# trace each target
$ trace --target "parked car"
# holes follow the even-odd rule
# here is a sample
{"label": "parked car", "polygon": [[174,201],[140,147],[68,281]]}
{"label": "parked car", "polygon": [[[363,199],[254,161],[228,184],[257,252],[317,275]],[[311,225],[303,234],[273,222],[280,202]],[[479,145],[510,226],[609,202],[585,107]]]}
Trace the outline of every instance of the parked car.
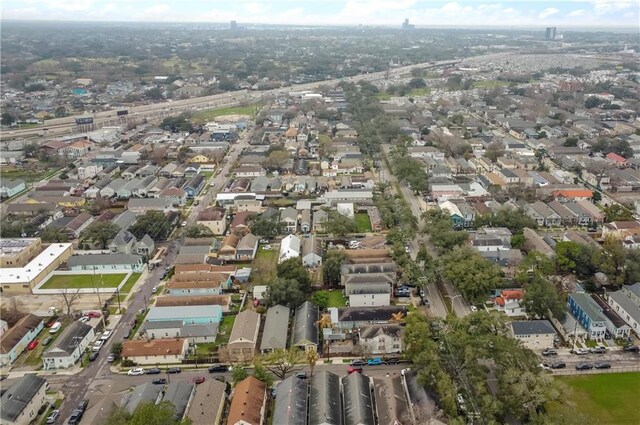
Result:
{"label": "parked car", "polygon": [[459,406],[460,410],[465,411],[466,411],[466,406],[465,401],[461,393],[458,393],[456,398],[458,406]]}
{"label": "parked car", "polygon": [[99,352],[97,351],[93,351],[89,356],[89,361],[95,361],[99,355]]}
{"label": "parked car", "polygon": [[354,360],[352,360],[349,364],[352,366],[359,366],[359,367],[363,366],[367,364],[364,360],[358,359]]}
{"label": "parked car", "polygon": [[154,379],[152,382],[152,384],[157,385],[165,385],[167,383],[167,379],[165,378],[157,378],[159,379]]}
{"label": "parked car", "polygon": [[471,305],[470,308],[470,309],[472,312],[476,312],[477,311],[477,307],[475,305]]}
{"label": "parked car", "polygon": [[545,349],[542,353],[543,356],[554,356],[558,354],[557,350],[553,349]]}
{"label": "parked car", "polygon": [[599,354],[603,354],[607,352],[606,351],[605,347],[601,346],[597,346],[599,347],[595,347],[590,350],[591,353]]}
{"label": "parked car", "polygon": [[82,323],[87,323],[91,318],[87,316],[83,316],[79,319],[78,320]]}
{"label": "parked car", "polygon": [[91,318],[99,318],[101,317],[101,313],[97,311],[90,311],[86,313],[85,312],[85,316],[87,316]]}
{"label": "parked car", "polygon": [[361,373],[363,372],[363,368],[360,366],[349,366],[347,369],[347,373],[350,374],[354,373],[356,372]]}
{"label": "parked car", "polygon": [[566,363],[562,362],[553,362],[550,366],[551,369],[562,369],[566,368]]}
{"label": "parked car", "polygon": [[589,370],[593,368],[593,365],[588,363],[579,363],[575,365],[575,369],[578,370]]}
{"label": "parked car", "polygon": [[79,404],[77,409],[82,411],[85,412],[88,406],[89,402],[89,400],[87,399],[83,399]]}
{"label": "parked car", "polygon": [[268,244],[269,242],[269,240],[267,239],[260,239],[259,242],[261,244]]}
{"label": "parked car", "polygon": [[95,342],[92,348],[92,351],[97,352],[101,349],[104,344],[104,342],[103,340],[99,340]]}
{"label": "parked car", "polygon": [[308,377],[307,373],[305,372],[298,372],[297,374],[296,372],[296,377],[300,379],[307,379]]}
{"label": "parked car", "polygon": [[394,365],[399,364],[401,360],[398,358],[388,358],[390,359],[385,359],[384,363],[388,365]]}
{"label": "parked car", "polygon": [[218,364],[214,364],[208,368],[209,373],[222,372],[226,372],[230,370],[230,367],[226,365]]}
{"label": "parked car", "polygon": [[71,415],[68,420],[67,424],[70,425],[75,425],[79,423],[83,415],[83,411],[78,409],[74,409],[76,410],[73,410]]}
{"label": "parked car", "polygon": [[54,424],[59,416],[60,415],[60,411],[58,410],[53,410],[49,415],[46,420],[46,424]]}
{"label": "parked car", "polygon": [[42,342],[42,345],[45,346],[47,346],[52,342],[53,338],[49,336],[50,337],[46,337]]}
{"label": "parked car", "polygon": [[111,353],[112,354],[108,354],[110,355],[108,356],[106,361],[110,363],[115,361],[116,357],[115,354]]}
{"label": "parked car", "polygon": [[167,373],[172,374],[182,373],[181,372],[181,368],[177,367],[173,367],[168,369]]}
{"label": "parked car", "polygon": [[58,332],[61,329],[62,325],[60,322],[55,322],[50,328],[49,332],[50,334],[54,334]]}
{"label": "parked car", "polygon": [[271,250],[272,248],[272,246],[268,244],[268,245],[261,246],[263,247],[260,249],[265,250]]}
{"label": "parked car", "polygon": [[201,376],[197,376],[199,377],[194,377],[192,380],[193,383],[197,385],[197,384],[201,384],[201,383],[205,382],[205,377]]}
{"label": "parked car", "polygon": [[32,350],[36,348],[39,343],[39,340],[35,339],[28,344],[27,348],[28,350]]}
{"label": "parked car", "polygon": [[142,368],[132,368],[134,369],[130,369],[127,374],[130,376],[136,376],[143,375],[145,374],[145,370]]}
{"label": "parked car", "polygon": [[384,363],[381,358],[372,358],[367,361],[367,365],[380,365],[384,364]]}
{"label": "parked car", "polygon": [[152,368],[148,370],[147,369],[146,374],[149,375],[156,374],[160,374],[161,372],[162,371],[158,368]]}
{"label": "parked car", "polygon": [[109,339],[112,334],[112,331],[110,330],[108,330],[103,332],[100,338],[100,340],[105,341]]}
{"label": "parked car", "polygon": [[596,362],[594,366],[596,370],[597,369],[607,369],[611,368],[611,363],[605,362]]}
{"label": "parked car", "polygon": [[154,293],[154,294],[158,291],[158,287],[156,286],[155,285],[152,289],[152,293]]}
{"label": "parked car", "polygon": [[590,350],[585,348],[578,348],[573,351],[574,354],[579,355],[585,355],[590,353]]}
{"label": "parked car", "polygon": [[639,347],[635,345],[628,345],[624,347],[624,351],[631,352],[638,352],[640,351],[640,347]]}

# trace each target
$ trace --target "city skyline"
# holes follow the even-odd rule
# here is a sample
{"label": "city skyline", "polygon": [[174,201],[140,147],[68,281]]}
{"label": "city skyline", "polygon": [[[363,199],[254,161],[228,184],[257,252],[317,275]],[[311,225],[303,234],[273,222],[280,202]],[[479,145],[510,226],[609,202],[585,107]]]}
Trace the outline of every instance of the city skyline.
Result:
{"label": "city skyline", "polygon": [[237,1],[232,4],[220,1],[203,2],[198,0],[172,1],[79,0],[8,0],[4,4],[2,18],[6,20],[86,21],[141,22],[196,22],[227,23],[234,20],[241,24],[328,25],[348,26],[353,25],[400,26],[406,17],[416,27],[432,26],[443,27],[469,26],[482,27],[536,27],[555,26],[568,28],[573,27],[636,27],[640,18],[638,3],[633,1],[587,0],[555,1],[448,1],[402,0],[393,2],[384,0],[330,0],[322,2],[284,0],[268,1]]}

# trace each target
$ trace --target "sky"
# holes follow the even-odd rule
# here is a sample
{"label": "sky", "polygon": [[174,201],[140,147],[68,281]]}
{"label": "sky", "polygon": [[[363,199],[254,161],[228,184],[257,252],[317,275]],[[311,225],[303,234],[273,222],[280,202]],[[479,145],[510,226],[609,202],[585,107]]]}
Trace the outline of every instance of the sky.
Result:
{"label": "sky", "polygon": [[83,21],[204,22],[225,23],[235,19],[240,25],[246,23],[298,25],[379,25],[399,27],[406,17],[417,26],[454,26],[524,27],[539,26],[576,27],[584,26],[619,27],[638,27],[640,22],[640,0],[582,0],[532,1],[510,0],[495,1],[485,0],[461,0],[453,1],[431,0],[154,0],[2,0],[1,19]]}

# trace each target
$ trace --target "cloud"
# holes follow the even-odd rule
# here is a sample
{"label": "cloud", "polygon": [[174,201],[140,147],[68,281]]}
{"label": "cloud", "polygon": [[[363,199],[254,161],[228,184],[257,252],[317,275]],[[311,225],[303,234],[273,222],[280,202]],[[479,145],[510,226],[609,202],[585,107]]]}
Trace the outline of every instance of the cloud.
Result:
{"label": "cloud", "polygon": [[540,17],[538,18],[544,19],[548,17],[556,14],[559,13],[559,9],[553,8],[548,8],[544,10],[538,15]]}

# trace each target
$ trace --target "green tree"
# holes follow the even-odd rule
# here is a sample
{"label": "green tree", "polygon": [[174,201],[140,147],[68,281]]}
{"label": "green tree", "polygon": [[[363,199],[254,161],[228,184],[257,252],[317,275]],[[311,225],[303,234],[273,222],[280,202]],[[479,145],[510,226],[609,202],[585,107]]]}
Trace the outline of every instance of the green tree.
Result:
{"label": "green tree", "polygon": [[442,258],[443,270],[443,275],[458,288],[465,298],[470,301],[475,303],[484,301],[490,290],[501,286],[502,276],[500,268],[495,264],[482,257],[478,252],[468,247],[456,248]]}
{"label": "green tree", "polygon": [[15,122],[17,122],[16,121],[15,117],[11,114],[7,112],[3,112],[0,116],[0,121],[1,125],[5,126],[9,126]]}
{"label": "green tree", "polygon": [[625,207],[619,204],[612,204],[604,208],[605,220],[606,222],[621,221],[633,221],[634,219],[633,215],[631,211]]}
{"label": "green tree", "polygon": [[189,121],[187,115],[183,114],[182,115],[173,117],[168,117],[163,120],[160,125],[161,128],[172,132],[187,132],[192,133],[194,130],[193,125]]}
{"label": "green tree", "polygon": [[528,253],[518,267],[516,273],[516,280],[521,284],[532,280],[536,278],[548,277],[554,273],[554,265],[551,259],[544,254],[536,251],[533,251]]}
{"label": "green tree", "polygon": [[116,224],[109,221],[104,222],[98,222],[91,225],[88,229],[83,232],[84,237],[90,241],[95,243],[99,245],[101,249],[105,249],[110,241],[117,235],[121,228]]}
{"label": "green tree", "polygon": [[561,274],[566,274],[575,273],[577,266],[577,262],[581,252],[582,251],[580,245],[572,241],[561,241],[556,244],[556,269]]}
{"label": "green tree", "polygon": [[213,236],[211,229],[201,224],[197,224],[187,227],[185,230],[185,236],[188,238],[195,238],[208,237]]}
{"label": "green tree", "polygon": [[43,242],[47,242],[50,243],[54,242],[61,243],[68,242],[68,235],[62,228],[49,226],[43,230],[40,236]]}
{"label": "green tree", "polygon": [[323,279],[324,284],[330,287],[335,287],[339,285],[341,281],[341,267],[346,256],[342,250],[327,250],[324,258],[322,267]]}
{"label": "green tree", "polygon": [[425,222],[425,226],[424,231],[429,234],[431,242],[438,249],[440,253],[445,253],[463,244],[468,238],[468,233],[461,231],[457,231],[453,229],[450,217],[445,211],[435,210],[430,210],[423,214],[423,218]]}
{"label": "green tree", "polygon": [[428,176],[424,170],[424,166],[418,161],[416,159],[409,157],[397,156],[393,158],[393,172],[400,181],[404,181],[410,186],[412,190],[422,192],[428,190]]}
{"label": "green tree", "polygon": [[637,282],[640,282],[640,250],[636,249],[631,249],[626,252],[625,269],[625,283],[631,285]]}
{"label": "green tree", "polygon": [[339,236],[343,236],[350,233],[355,233],[357,230],[357,225],[355,220],[340,213],[336,211],[331,210],[327,212],[327,220],[323,224],[324,228],[327,233]]}
{"label": "green tree", "polygon": [[129,230],[136,238],[141,239],[146,233],[155,241],[161,241],[166,239],[171,230],[171,224],[163,212],[159,211],[147,211],[144,215],[138,216],[135,222],[131,226]]}
{"label": "green tree", "polygon": [[167,401],[163,401],[157,404],[151,403],[144,403],[138,406],[131,417],[127,422],[127,425],[189,425],[193,422],[187,418],[183,420],[176,419],[175,414],[175,406]]}
{"label": "green tree", "polygon": [[267,157],[264,163],[265,168],[272,170],[280,170],[287,162],[291,158],[288,152],[284,150],[275,150],[270,153]]}
{"label": "green tree", "polygon": [[619,286],[623,284],[625,280],[625,272],[624,268],[626,260],[626,256],[625,249],[619,239],[611,236],[607,236],[604,241],[603,248],[594,252],[592,261],[600,271],[606,275],[610,284]]}
{"label": "green tree", "polygon": [[254,364],[253,375],[255,378],[265,383],[270,389],[274,382],[274,377],[272,373],[260,362],[255,362]]}
{"label": "green tree", "polygon": [[533,282],[529,283],[526,287],[523,304],[528,314],[535,316],[548,318],[550,310],[555,318],[562,319],[564,316],[564,303],[560,295],[554,285],[548,281],[542,278],[536,278]]}
{"label": "green tree", "polygon": [[276,272],[278,278],[283,279],[294,280],[298,282],[300,290],[306,293],[311,292],[311,281],[309,273],[302,263],[299,258],[291,258],[277,265]]}
{"label": "green tree", "polygon": [[326,292],[316,291],[318,292],[314,292],[311,298],[312,302],[317,305],[320,310],[323,310],[327,308],[329,300],[328,295]]}
{"label": "green tree", "polygon": [[268,218],[261,216],[254,216],[251,220],[250,226],[252,233],[260,237],[270,238],[274,238],[282,233],[282,225],[277,218]]}
{"label": "green tree", "polygon": [[306,293],[302,290],[298,281],[294,279],[285,279],[279,278],[270,282],[268,286],[265,298],[268,305],[272,306],[278,304],[294,308],[303,303],[306,298]]}
{"label": "green tree", "polygon": [[552,376],[533,371],[525,370],[515,367],[508,367],[500,376],[499,384],[501,394],[509,394],[501,398],[509,412],[522,420],[526,420],[544,409],[546,403],[559,397],[559,393],[553,386],[553,380]]}
{"label": "green tree", "polygon": [[305,360],[303,352],[295,346],[288,349],[277,349],[258,358],[257,362],[264,366],[268,370],[281,380],[286,379],[287,375],[293,371],[301,369],[301,365]]}
{"label": "green tree", "polygon": [[241,365],[239,364],[234,364],[231,370],[232,380],[232,381],[235,385],[248,377],[248,373],[246,369]]}
{"label": "green tree", "polygon": [[524,228],[536,228],[536,222],[525,214],[523,210],[511,210],[513,209],[502,207],[494,215],[483,215],[477,218],[476,219],[476,225],[479,227],[488,225],[492,227],[506,227],[514,234],[521,234]]}

